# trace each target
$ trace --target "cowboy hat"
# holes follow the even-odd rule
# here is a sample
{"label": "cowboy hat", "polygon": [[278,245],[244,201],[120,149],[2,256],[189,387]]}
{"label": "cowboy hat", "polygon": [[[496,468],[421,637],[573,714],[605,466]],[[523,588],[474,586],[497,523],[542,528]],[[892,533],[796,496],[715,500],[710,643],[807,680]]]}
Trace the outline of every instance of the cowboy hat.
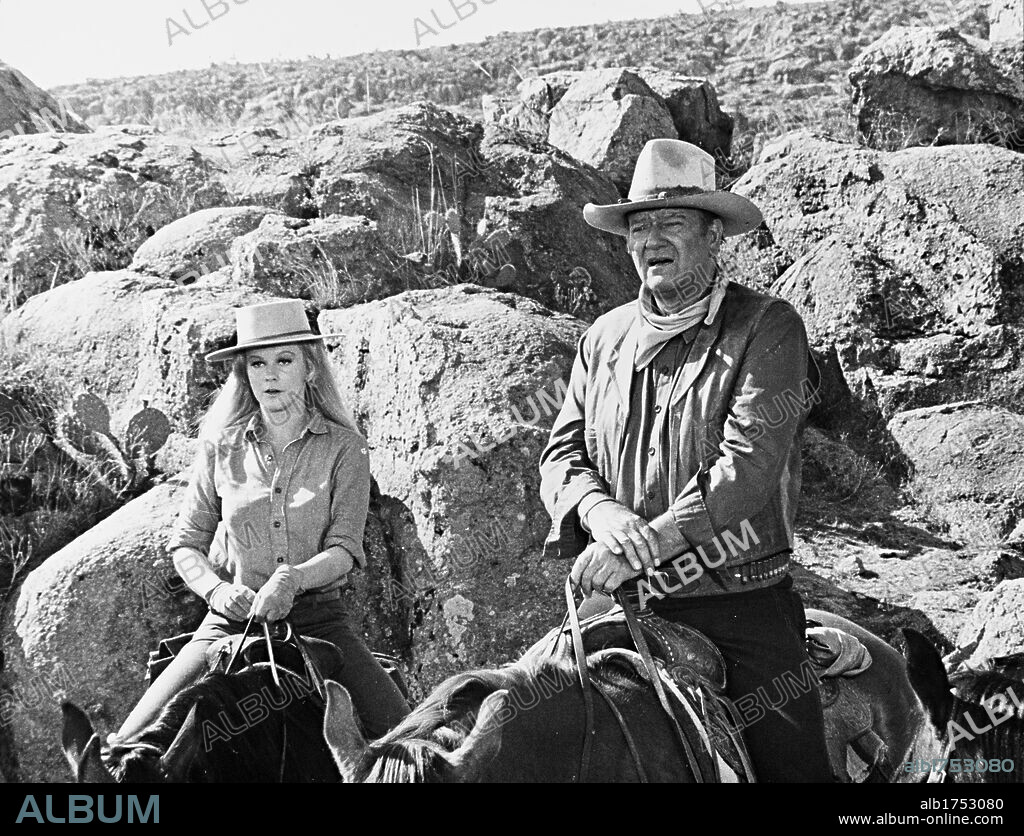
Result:
{"label": "cowboy hat", "polygon": [[704,209],[722,219],[724,236],[735,236],[757,228],[762,222],[762,213],[750,200],[735,193],[716,190],[715,160],[712,156],[697,146],[680,140],[654,139],[646,144],[637,161],[628,197],[616,204],[604,205],[587,204],[583,209],[586,222],[596,228],[622,236],[628,233],[627,214],[643,210],[675,207]]}
{"label": "cowboy hat", "polygon": [[321,340],[341,334],[317,335],[311,330],[302,300],[284,300],[246,306],[236,310],[236,345],[207,354],[205,359],[209,362],[222,361],[248,349]]}

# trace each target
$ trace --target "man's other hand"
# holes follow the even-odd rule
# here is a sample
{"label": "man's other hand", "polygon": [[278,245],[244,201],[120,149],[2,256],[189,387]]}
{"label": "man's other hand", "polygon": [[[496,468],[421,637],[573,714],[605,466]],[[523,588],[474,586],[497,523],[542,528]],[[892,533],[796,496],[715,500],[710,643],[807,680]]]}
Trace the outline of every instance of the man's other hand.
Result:
{"label": "man's other hand", "polygon": [[570,575],[573,584],[579,587],[584,596],[588,596],[593,592],[612,593],[627,580],[639,574],[640,569],[634,569],[624,556],[616,554],[601,543],[593,543],[584,550],[576,560]]}
{"label": "man's other hand", "polygon": [[637,515],[621,504],[612,500],[605,500],[594,506],[586,515],[586,522],[594,539],[617,555],[624,556],[634,570],[634,574],[648,569],[654,570],[660,561],[660,552],[658,535],[643,518]]}

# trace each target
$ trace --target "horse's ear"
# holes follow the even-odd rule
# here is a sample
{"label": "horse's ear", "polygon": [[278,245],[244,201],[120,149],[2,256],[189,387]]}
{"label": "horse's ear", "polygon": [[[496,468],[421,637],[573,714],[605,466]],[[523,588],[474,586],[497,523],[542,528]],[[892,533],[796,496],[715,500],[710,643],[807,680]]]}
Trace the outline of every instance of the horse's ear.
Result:
{"label": "horse's ear", "polygon": [[925,707],[933,724],[944,731],[953,709],[953,699],[950,682],[940,655],[931,642],[924,635],[910,628],[903,628],[902,633],[905,644],[903,654],[907,660],[909,678],[912,686]]}
{"label": "horse's ear", "polygon": [[201,738],[198,722],[196,718],[198,705],[193,705],[179,731],[161,759],[162,766],[169,780],[177,782],[183,782],[198,751]]}
{"label": "horse's ear", "polygon": [[358,726],[351,697],[345,688],[333,680],[325,680],[327,699],[323,728],[324,737],[343,779],[348,783],[353,779],[355,768],[367,750],[367,744]]}
{"label": "horse's ear", "polygon": [[116,781],[103,762],[100,752],[100,740],[86,714],[71,702],[63,702],[62,707],[63,719],[62,748],[76,781],[82,783],[110,783]]}
{"label": "horse's ear", "polygon": [[497,754],[502,743],[501,717],[506,707],[509,691],[502,689],[492,693],[481,704],[474,727],[461,746],[448,756],[455,777],[461,782],[471,782],[477,780],[481,771]]}

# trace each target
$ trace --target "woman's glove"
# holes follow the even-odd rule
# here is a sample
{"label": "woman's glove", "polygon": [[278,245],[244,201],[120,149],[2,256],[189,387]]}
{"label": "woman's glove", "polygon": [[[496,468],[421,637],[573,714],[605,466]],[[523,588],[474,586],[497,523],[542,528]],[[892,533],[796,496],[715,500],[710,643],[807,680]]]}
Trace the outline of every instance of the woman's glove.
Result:
{"label": "woman's glove", "polygon": [[300,592],[300,575],[293,567],[285,565],[277,568],[267,581],[256,594],[250,613],[258,621],[274,622],[286,618],[293,606],[295,596]]}
{"label": "woman's glove", "polygon": [[213,588],[207,598],[207,603],[214,612],[236,621],[244,621],[249,617],[250,609],[256,597],[254,592],[247,587],[222,581]]}

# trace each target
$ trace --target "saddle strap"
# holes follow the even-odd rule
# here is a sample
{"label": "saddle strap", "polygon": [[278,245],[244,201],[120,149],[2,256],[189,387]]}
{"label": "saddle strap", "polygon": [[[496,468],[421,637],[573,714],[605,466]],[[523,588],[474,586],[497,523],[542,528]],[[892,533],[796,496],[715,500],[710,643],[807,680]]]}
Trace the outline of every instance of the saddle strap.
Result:
{"label": "saddle strap", "polygon": [[[678,740],[686,756],[696,783],[705,783],[700,765],[688,740],[681,727],[667,695],[660,675],[636,616],[621,589],[615,592],[614,596],[622,608],[627,626],[636,648],[644,663],[648,676],[660,703],[672,726]],[[580,637],[580,647],[582,651],[582,637]]]}
{"label": "saddle strap", "polygon": [[590,680],[582,634],[570,577],[566,577],[565,586],[565,598],[567,609],[567,618],[570,624],[572,641],[578,675],[581,686],[584,705],[585,721],[580,767],[577,783],[582,783],[588,774],[593,738],[596,732],[593,700]]}

